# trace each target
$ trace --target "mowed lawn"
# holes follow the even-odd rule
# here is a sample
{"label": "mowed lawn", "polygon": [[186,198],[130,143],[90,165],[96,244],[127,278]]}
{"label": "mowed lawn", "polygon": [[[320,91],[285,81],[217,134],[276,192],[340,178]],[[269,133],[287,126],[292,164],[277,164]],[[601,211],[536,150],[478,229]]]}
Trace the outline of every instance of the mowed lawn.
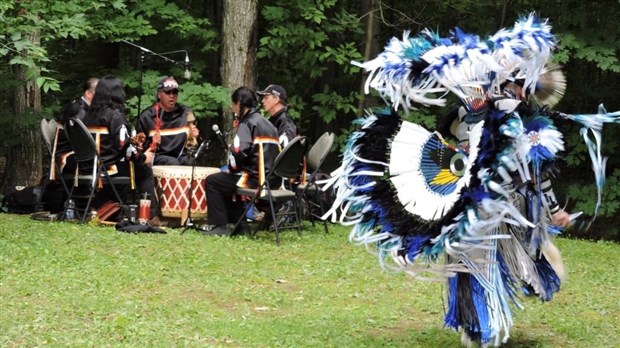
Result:
{"label": "mowed lawn", "polygon": [[[301,238],[293,231],[283,232],[281,246],[277,246],[271,233],[261,232],[256,239],[205,237],[192,230],[168,229],[168,234],[125,234],[108,227],[35,221],[26,216],[0,214],[0,347],[111,347],[115,346],[144,347],[460,347],[460,335],[442,327],[445,300],[442,283],[415,280],[405,274],[382,271],[374,255],[348,241],[348,228],[330,224],[330,234],[325,234],[321,225],[306,224]],[[526,309],[514,311],[515,322],[508,347],[620,347],[620,245],[607,242],[592,242],[559,238],[557,242],[569,271],[569,280],[551,302],[544,303],[532,298],[521,298]]]}

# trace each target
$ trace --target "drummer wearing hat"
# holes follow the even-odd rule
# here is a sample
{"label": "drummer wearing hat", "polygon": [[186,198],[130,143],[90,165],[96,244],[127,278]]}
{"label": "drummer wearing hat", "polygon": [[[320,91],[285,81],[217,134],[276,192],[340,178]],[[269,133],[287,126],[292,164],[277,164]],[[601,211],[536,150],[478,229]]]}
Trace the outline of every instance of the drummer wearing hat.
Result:
{"label": "drummer wearing hat", "polygon": [[199,132],[195,124],[196,120],[192,110],[187,106],[177,103],[180,88],[174,77],[169,76],[161,79],[158,83],[156,93],[156,101],[153,105],[142,112],[138,120],[136,128],[138,132],[142,132],[147,136],[143,148],[150,148],[154,150],[154,158],[147,157],[147,161],[154,165],[180,165],[191,164],[187,148],[198,143]]}
{"label": "drummer wearing hat", "polygon": [[294,138],[298,135],[297,127],[288,113],[289,104],[288,104],[286,91],[281,85],[271,84],[261,91],[257,91],[256,93],[261,96],[261,103],[265,111],[270,115],[269,119],[272,124],[278,129],[278,133],[280,144],[283,148]]}

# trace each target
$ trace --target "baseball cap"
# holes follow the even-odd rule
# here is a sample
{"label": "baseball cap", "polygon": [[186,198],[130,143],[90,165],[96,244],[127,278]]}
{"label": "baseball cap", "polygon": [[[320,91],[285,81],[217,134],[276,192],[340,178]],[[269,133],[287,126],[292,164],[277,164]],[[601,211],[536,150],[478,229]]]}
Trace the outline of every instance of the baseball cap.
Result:
{"label": "baseball cap", "polygon": [[286,102],[287,100],[287,95],[285,90],[282,86],[273,84],[268,86],[263,90],[261,91],[257,91],[256,93],[262,96],[267,95],[272,95],[276,96],[281,100]]}
{"label": "baseball cap", "polygon": [[174,77],[169,76],[163,78],[158,82],[157,89],[158,90],[168,91],[173,90],[179,90],[179,86],[177,82],[174,78]]}

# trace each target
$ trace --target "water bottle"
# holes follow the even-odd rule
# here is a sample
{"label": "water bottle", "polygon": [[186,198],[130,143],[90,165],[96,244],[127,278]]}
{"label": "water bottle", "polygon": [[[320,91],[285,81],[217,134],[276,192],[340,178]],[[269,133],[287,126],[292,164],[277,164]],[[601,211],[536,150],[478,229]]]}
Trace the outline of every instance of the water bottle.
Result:
{"label": "water bottle", "polygon": [[66,204],[66,214],[65,216],[67,220],[74,220],[75,218],[75,202],[71,199],[69,199]]}

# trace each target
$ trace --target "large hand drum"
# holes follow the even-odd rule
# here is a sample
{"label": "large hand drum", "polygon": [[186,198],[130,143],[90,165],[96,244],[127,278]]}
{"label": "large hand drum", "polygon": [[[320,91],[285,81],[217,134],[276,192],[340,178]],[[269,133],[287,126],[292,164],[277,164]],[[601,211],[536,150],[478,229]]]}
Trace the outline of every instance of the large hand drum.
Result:
{"label": "large hand drum", "polygon": [[208,175],[220,172],[220,168],[208,167],[195,167],[191,194],[189,188],[191,180],[192,166],[153,166],[153,173],[156,184],[156,189],[158,193],[161,212],[164,217],[176,217],[183,218],[187,216],[190,194],[192,199],[191,204],[191,218],[205,218],[207,215],[207,203],[205,187],[205,180]]}

